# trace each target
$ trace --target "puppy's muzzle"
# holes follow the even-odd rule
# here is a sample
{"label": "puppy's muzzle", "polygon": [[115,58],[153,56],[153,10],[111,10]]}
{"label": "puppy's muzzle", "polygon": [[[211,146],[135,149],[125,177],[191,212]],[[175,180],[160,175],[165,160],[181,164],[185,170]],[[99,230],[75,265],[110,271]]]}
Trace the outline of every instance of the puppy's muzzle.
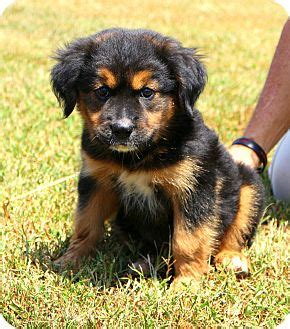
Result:
{"label": "puppy's muzzle", "polygon": [[127,119],[120,119],[111,123],[111,125],[110,125],[112,133],[117,141],[121,143],[124,142],[125,142],[129,139],[132,132],[134,128],[134,125],[131,120]]}

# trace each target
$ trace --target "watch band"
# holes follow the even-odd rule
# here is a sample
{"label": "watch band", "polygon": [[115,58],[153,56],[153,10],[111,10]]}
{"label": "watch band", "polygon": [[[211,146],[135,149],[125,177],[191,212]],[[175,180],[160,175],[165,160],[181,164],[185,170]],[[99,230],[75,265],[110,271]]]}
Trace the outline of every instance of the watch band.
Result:
{"label": "watch band", "polygon": [[267,164],[267,156],[265,152],[261,146],[257,144],[254,140],[244,137],[242,137],[237,139],[231,144],[234,145],[242,145],[249,148],[255,152],[258,157],[260,161],[261,165],[259,168],[257,168],[258,173],[262,173],[264,170]]}

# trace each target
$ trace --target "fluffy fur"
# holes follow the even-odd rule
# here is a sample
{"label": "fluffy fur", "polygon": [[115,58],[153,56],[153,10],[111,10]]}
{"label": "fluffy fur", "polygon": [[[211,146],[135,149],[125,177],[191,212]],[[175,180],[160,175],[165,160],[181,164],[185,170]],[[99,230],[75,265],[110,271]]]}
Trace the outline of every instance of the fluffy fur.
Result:
{"label": "fluffy fur", "polygon": [[251,242],[262,213],[263,187],[257,174],[245,166],[236,164],[219,141],[217,135],[205,125],[200,114],[193,106],[206,84],[206,71],[195,49],[183,47],[178,41],[147,30],[110,29],[70,43],[66,48],[58,51],[56,57],[57,62],[52,71],[51,77],[53,89],[63,107],[65,118],[77,107],[83,119],[82,150],[82,166],[78,186],[79,196],[75,219],[75,229],[68,250],[56,263],[64,265],[71,263],[78,265],[81,259],[93,253],[97,243],[102,239],[104,220],[115,215],[117,225],[139,242],[148,250],[153,246],[160,246],[171,238],[171,242],[175,271],[175,280],[197,280],[208,268],[208,259],[213,255],[217,263],[228,263],[236,270],[247,271],[247,261],[240,251]]}

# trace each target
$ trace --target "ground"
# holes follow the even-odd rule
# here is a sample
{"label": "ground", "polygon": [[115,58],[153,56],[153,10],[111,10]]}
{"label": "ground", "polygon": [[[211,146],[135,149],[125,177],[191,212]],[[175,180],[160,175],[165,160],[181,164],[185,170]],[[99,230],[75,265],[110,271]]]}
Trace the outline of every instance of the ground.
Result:
{"label": "ground", "polygon": [[17,327],[65,327],[69,328],[82,327],[173,327],[258,326],[273,327],[282,321],[287,312],[286,273],[289,254],[289,234],[286,224],[290,217],[290,207],[274,200],[271,196],[266,173],[263,178],[268,192],[265,213],[254,244],[247,252],[252,263],[251,277],[239,281],[232,273],[211,271],[203,280],[197,292],[189,287],[179,292],[168,289],[169,276],[161,270],[166,260],[159,257],[153,265],[151,277],[132,279],[125,276],[128,261],[135,258],[139,252],[133,246],[129,248],[121,247],[107,227],[106,244],[101,246],[94,259],[86,264],[78,273],[56,273],[51,268],[51,261],[65,250],[72,228],[72,216],[76,201],[77,174],[80,164],[79,148],[81,127],[80,118],[76,112],[66,120],[62,120],[62,115],[49,85],[49,71],[54,62],[51,58],[53,50],[74,38],[90,34],[113,26],[150,28],[179,39],[187,46],[197,46],[204,55],[209,77],[208,85],[197,104],[208,125],[218,132],[222,141],[227,145],[240,135],[253,110],[264,81],[286,15],[278,5],[266,0],[146,1],[64,1],[24,1],[18,0],[0,18],[0,122],[0,181],[1,251],[2,255],[1,312],[7,321]]}

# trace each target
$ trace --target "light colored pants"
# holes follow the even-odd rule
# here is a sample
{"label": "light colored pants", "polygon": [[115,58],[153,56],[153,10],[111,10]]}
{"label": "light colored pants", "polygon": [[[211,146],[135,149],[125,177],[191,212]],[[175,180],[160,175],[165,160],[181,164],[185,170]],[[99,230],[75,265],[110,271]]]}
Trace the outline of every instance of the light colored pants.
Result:
{"label": "light colored pants", "polygon": [[283,136],[283,137],[279,143],[276,150],[274,155],[268,172],[272,187],[273,193],[276,199],[282,200],[290,203],[290,130]]}

